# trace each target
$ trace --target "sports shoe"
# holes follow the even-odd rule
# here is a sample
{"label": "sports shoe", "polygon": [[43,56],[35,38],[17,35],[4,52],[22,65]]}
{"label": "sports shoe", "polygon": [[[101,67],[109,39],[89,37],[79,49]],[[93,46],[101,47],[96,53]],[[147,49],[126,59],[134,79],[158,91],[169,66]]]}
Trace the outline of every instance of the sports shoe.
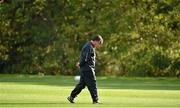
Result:
{"label": "sports shoe", "polygon": [[74,103],[74,98],[70,96],[68,98],[67,96],[67,100],[71,103]]}
{"label": "sports shoe", "polygon": [[93,101],[93,104],[103,104],[97,101]]}

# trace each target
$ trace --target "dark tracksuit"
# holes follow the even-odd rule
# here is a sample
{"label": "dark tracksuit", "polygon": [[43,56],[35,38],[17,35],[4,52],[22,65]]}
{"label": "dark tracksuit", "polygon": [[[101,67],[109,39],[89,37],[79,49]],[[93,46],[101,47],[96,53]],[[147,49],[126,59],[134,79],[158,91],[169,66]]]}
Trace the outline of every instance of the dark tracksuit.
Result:
{"label": "dark tracksuit", "polygon": [[93,101],[98,101],[98,97],[96,84],[95,67],[96,57],[95,50],[92,44],[90,43],[92,42],[89,42],[85,44],[82,49],[80,59],[80,80],[79,82],[71,93],[71,95],[74,99],[81,91],[81,90],[85,88],[86,85],[91,95]]}

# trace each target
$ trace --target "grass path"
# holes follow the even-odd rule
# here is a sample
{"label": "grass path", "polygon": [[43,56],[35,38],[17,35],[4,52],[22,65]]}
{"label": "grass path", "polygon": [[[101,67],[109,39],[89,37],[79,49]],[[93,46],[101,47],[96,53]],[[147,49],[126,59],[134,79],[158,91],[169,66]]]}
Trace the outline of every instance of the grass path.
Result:
{"label": "grass path", "polygon": [[0,107],[9,108],[7,107],[20,108],[20,107],[37,108],[44,107],[49,108],[53,107],[74,108],[89,108],[87,107],[96,108],[109,108],[114,107],[112,108],[127,107],[163,107],[170,108],[175,107],[180,108],[180,80],[173,78],[127,78],[105,77],[98,77],[98,83],[100,99],[103,104],[99,105],[93,105],[88,91],[85,88],[82,92],[76,99],[76,104],[71,104],[67,102],[66,98],[74,87],[76,83],[73,79],[73,77],[61,76],[47,76],[43,77],[35,76],[11,75],[0,75]]}

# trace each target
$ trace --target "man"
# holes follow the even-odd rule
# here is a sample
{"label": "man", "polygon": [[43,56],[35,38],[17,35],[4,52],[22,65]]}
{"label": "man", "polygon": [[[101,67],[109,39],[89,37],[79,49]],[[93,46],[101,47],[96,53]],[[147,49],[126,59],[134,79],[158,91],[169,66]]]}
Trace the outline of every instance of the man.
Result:
{"label": "man", "polygon": [[96,58],[95,49],[97,47],[101,44],[103,44],[103,38],[99,35],[97,35],[93,37],[92,40],[84,45],[81,52],[80,60],[76,65],[79,69],[80,67],[80,80],[79,82],[71,93],[69,97],[67,98],[70,103],[74,103],[74,99],[82,90],[83,89],[84,89],[86,85],[91,95],[91,97],[94,105],[95,104],[99,104],[98,100],[98,96],[96,84],[95,67]]}

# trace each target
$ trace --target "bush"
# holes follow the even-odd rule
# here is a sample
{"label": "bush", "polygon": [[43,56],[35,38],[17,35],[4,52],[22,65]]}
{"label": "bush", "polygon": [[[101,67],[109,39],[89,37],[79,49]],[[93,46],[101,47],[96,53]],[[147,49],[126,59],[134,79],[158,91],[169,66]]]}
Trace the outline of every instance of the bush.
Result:
{"label": "bush", "polygon": [[154,69],[154,74],[153,72],[154,76],[166,76],[167,75],[167,71],[165,71],[171,64],[171,59],[164,55],[160,52],[157,52],[152,56],[151,61],[151,65],[152,65]]}

